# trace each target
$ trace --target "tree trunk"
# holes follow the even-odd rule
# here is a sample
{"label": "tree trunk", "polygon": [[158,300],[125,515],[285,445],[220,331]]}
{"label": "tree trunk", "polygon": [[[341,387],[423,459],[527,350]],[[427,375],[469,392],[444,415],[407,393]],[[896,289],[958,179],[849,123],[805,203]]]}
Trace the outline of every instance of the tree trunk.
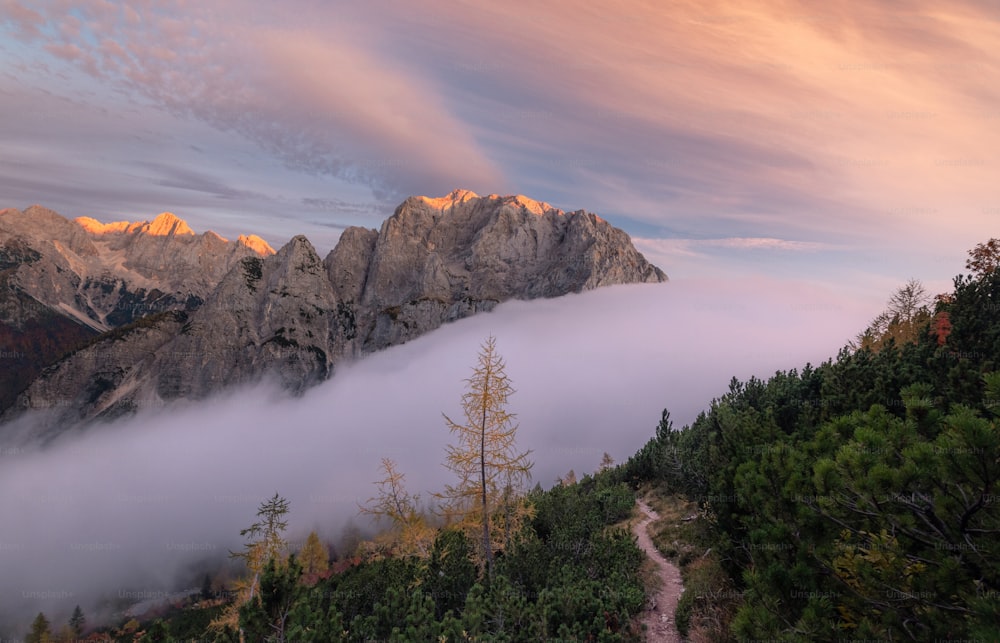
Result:
{"label": "tree trunk", "polygon": [[493,559],[489,529],[489,514],[487,504],[486,469],[485,462],[485,450],[487,411],[489,396],[489,382],[487,376],[484,386],[481,426],[481,451],[480,455],[481,475],[481,489],[483,532],[483,542],[487,571],[487,577],[492,583],[493,571]]}

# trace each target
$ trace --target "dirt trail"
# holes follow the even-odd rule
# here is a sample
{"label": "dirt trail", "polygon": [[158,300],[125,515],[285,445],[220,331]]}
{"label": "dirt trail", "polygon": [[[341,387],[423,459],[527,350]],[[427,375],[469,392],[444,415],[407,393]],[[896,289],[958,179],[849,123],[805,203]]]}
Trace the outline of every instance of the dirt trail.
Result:
{"label": "dirt trail", "polygon": [[654,545],[646,529],[650,523],[659,519],[659,515],[644,501],[638,500],[639,507],[646,517],[634,525],[633,530],[638,540],[638,545],[658,567],[657,574],[660,580],[660,586],[641,617],[641,622],[646,625],[647,640],[651,642],[684,643],[677,630],[674,617],[678,601],[683,591],[683,585],[679,569],[659,552]]}

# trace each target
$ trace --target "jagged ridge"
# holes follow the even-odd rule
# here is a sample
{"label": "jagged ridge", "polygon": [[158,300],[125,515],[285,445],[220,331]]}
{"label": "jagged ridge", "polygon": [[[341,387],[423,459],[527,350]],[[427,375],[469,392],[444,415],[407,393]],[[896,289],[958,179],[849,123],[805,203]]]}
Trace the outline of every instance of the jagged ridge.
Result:
{"label": "jagged ridge", "polygon": [[[665,281],[666,276],[636,251],[627,235],[593,214],[582,211],[565,212],[523,196],[481,196],[458,189],[442,198],[410,197],[378,229],[347,228],[335,248],[322,260],[306,238],[298,235],[274,254],[247,252],[234,261],[200,305],[187,308],[183,323],[175,317],[160,319],[125,337],[104,337],[47,369],[19,398],[7,417],[20,410],[58,407],[61,423],[109,415],[182,398],[201,398],[225,386],[253,381],[270,373],[293,392],[333,375],[337,363],[409,340],[453,320],[491,309],[504,300],[557,296],[612,284]],[[194,238],[177,221],[167,219],[159,225],[85,224],[111,238],[154,238],[152,234],[135,235],[145,229],[166,230],[165,238]],[[93,369],[105,373],[98,391],[93,388]]]}

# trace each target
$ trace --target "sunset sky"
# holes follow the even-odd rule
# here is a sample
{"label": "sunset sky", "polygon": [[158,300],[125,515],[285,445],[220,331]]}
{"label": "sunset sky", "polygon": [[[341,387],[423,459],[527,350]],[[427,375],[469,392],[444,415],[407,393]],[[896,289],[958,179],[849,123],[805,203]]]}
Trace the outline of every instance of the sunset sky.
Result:
{"label": "sunset sky", "polygon": [[1000,6],[993,2],[667,2],[371,0],[364,2],[148,2],[0,0],[0,208],[40,203],[70,217],[142,220],[169,209],[197,230],[260,234],[276,247],[302,232],[325,254],[345,225],[377,226],[407,194],[439,196],[459,187],[483,193],[521,193],[565,209],[592,210],[633,235],[639,248],[673,277],[756,273],[846,284],[861,294],[881,297],[912,276],[939,287],[963,269],[966,250],[1000,232]]}
{"label": "sunset sky", "polygon": [[[334,539],[372,492],[380,457],[396,457],[411,489],[425,495],[448,481],[440,460],[450,435],[440,413],[459,414],[463,382],[483,337],[496,336],[515,386],[520,445],[533,450],[535,480],[548,487],[564,472],[594,470],[605,451],[621,462],[648,441],[667,407],[680,429],[725,392],[732,378],[760,377],[829,359],[874,316],[895,289],[915,277],[933,294],[947,291],[972,247],[1000,234],[1000,0],[731,1],[462,0],[0,0],[0,209],[41,204],[68,217],[139,221],[172,211],[198,232],[260,235],[276,248],[304,233],[324,256],[347,225],[378,226],[407,195],[444,196],[458,187],[486,194],[523,194],[565,210],[588,209],[631,234],[637,247],[672,278],[669,284],[625,285],[547,300],[508,303],[356,362],[337,362],[338,375],[291,400],[266,382],[169,407],[138,401],[138,413],[102,430],[70,431],[44,450],[8,450],[0,471],[0,625],[46,613],[59,623],[81,602],[89,619],[104,597],[176,587],[204,563],[203,554],[174,544],[208,544],[221,556],[243,544],[237,536],[258,500],[278,490],[293,503],[293,539],[313,528]],[[6,436],[27,435],[44,412],[22,416],[3,428]]]}

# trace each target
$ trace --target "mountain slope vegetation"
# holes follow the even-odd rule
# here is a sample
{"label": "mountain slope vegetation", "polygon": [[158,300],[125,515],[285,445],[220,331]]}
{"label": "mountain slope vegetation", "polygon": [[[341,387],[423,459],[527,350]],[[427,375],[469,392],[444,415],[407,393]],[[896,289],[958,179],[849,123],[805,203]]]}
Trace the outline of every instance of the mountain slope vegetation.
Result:
{"label": "mountain slope vegetation", "polygon": [[[730,623],[717,635],[735,639],[804,640],[870,639],[895,640],[995,639],[1000,621],[1000,398],[1000,271],[981,256],[989,250],[986,244],[971,252],[970,275],[955,278],[953,292],[938,297],[933,307],[910,307],[910,316],[882,315],[860,337],[863,341],[820,366],[777,373],[768,380],[731,381],[730,388],[689,426],[674,432],[666,412],[655,437],[618,470],[619,479],[635,485],[650,483],[683,494],[697,503],[734,601]],[[914,292],[912,281],[893,300]]]}
{"label": "mountain slope vegetation", "polygon": [[[890,300],[890,308],[834,359],[760,379],[736,381],[688,426],[676,431],[666,410],[651,440],[626,462],[576,480],[571,471],[550,491],[537,487],[522,497],[527,510],[518,532],[496,553],[491,576],[477,555],[476,529],[421,522],[434,535],[429,547],[394,546],[392,538],[338,559],[327,570],[316,566],[323,555],[273,556],[255,571],[255,592],[239,609],[235,627],[205,629],[209,614],[218,615],[228,599],[203,601],[154,623],[127,623],[105,633],[105,640],[199,640],[212,636],[218,641],[460,640],[640,640],[644,635],[635,618],[646,600],[641,571],[642,554],[622,522],[635,511],[635,490],[654,488],[672,524],[660,525],[653,538],[684,567],[686,588],[675,615],[680,631],[693,640],[835,641],[840,640],[994,640],[1000,633],[1000,378],[1000,271],[990,255],[991,242],[971,252],[970,275],[956,277],[953,291],[926,304],[917,283],[910,282]],[[388,467],[389,481],[403,481]]]}

